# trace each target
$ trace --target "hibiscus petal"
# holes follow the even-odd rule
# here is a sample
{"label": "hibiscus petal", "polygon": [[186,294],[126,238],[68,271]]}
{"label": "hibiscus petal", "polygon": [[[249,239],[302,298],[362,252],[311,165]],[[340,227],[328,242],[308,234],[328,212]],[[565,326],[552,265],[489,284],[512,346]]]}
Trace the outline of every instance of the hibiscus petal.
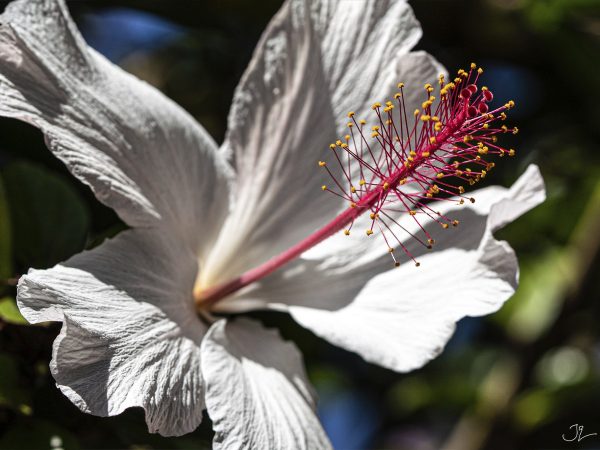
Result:
{"label": "hibiscus petal", "polygon": [[314,412],[315,400],[304,370],[300,354],[294,344],[282,341],[276,330],[266,330],[256,322],[245,319],[239,319],[232,322],[220,321],[212,326],[202,344],[203,374],[206,385],[206,406],[216,434],[213,445],[215,449],[319,449],[332,448]]}
{"label": "hibiscus petal", "polygon": [[221,310],[228,311],[265,307],[288,311],[302,325],[336,345],[358,353],[366,360],[397,371],[407,371],[420,367],[439,353],[453,332],[456,321],[466,316],[479,316],[496,311],[514,292],[517,286],[518,266],[514,252],[507,243],[495,240],[492,232],[542,202],[545,197],[543,181],[537,167],[531,166],[510,189],[492,187],[473,192],[477,203],[458,206],[452,202],[438,202],[434,208],[449,216],[460,218],[461,226],[441,238],[434,251],[426,251],[413,242],[408,245],[419,258],[421,268],[407,263],[396,269],[386,270],[391,264],[385,245],[363,237],[350,243],[345,252],[336,237],[327,240],[303,259],[273,274],[230,300],[223,301],[219,306]]}
{"label": "hibiscus petal", "polygon": [[41,129],[52,152],[63,161],[75,176],[90,186],[100,201],[115,209],[124,221],[132,226],[146,226],[155,224],[160,220],[167,222],[184,237],[196,239],[197,225],[202,220],[205,235],[212,236],[227,210],[226,165],[209,135],[188,114],[149,85],[122,71],[86,45],[69,16],[63,0],[19,0],[10,4],[0,18],[0,115],[20,119]]}
{"label": "hibiscus petal", "polygon": [[82,253],[49,270],[32,270],[19,281],[17,301],[22,314],[29,322],[63,321],[61,332],[54,344],[51,370],[59,388],[82,411],[101,416],[117,415],[127,408],[137,406],[144,408],[149,431],[168,435],[181,435],[192,431],[200,423],[204,406],[202,377],[200,366],[200,342],[207,328],[196,316],[191,296],[197,265],[194,255],[168,235],[149,230],[134,230],[124,232],[94,250]]}
{"label": "hibiscus petal", "polygon": [[350,109],[360,113],[368,110],[373,101],[391,97],[399,81],[406,81],[409,107],[423,96],[423,83],[434,79],[444,69],[432,58],[423,52],[407,53],[422,35],[419,25],[406,1],[322,1],[293,0],[286,2],[267,28],[235,93],[229,119],[229,128],[223,148],[234,160],[236,172],[235,204],[203,276],[206,285],[213,285],[238,275],[302,239],[330,219],[341,206],[339,198],[320,191],[321,184],[330,181],[316,163],[320,160],[329,161],[331,170],[335,170],[329,144],[339,136],[346,134],[346,115]]}

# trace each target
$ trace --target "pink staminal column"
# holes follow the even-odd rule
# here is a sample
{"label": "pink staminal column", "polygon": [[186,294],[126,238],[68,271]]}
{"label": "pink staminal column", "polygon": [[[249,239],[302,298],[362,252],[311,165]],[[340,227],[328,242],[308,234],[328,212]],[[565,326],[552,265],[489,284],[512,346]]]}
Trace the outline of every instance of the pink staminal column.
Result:
{"label": "pink staminal column", "polygon": [[[325,161],[319,161],[318,166],[325,170],[332,182],[331,186],[324,184],[320,189],[348,201],[348,207],[323,227],[277,256],[225,283],[194,293],[198,308],[205,309],[242,288],[270,274],[337,232],[349,235],[356,219],[363,214],[369,214],[370,225],[365,231],[367,236],[380,232],[395,266],[400,265],[400,258],[395,253],[395,245],[419,267],[419,264],[403,242],[402,235],[407,235],[430,250],[436,240],[420,223],[419,218],[426,216],[438,223],[443,230],[460,223],[432,209],[431,201],[435,199],[463,204],[467,201],[474,202],[474,198],[465,196],[465,184],[473,185],[483,179],[495,164],[486,160],[491,156],[514,156],[515,150],[502,148],[498,143],[498,134],[517,133],[518,129],[499,124],[507,119],[506,111],[515,106],[513,100],[493,110],[488,107],[494,96],[487,87],[478,88],[477,83],[483,70],[472,63],[469,71],[459,70],[456,79],[446,83],[443,75],[439,77],[439,101],[433,94],[435,90],[431,84],[425,84],[425,98],[421,106],[409,115],[404,100],[404,86],[401,82],[393,99],[384,104],[376,103],[372,106],[378,121],[367,132],[365,120],[357,120],[354,112],[349,113],[348,134],[329,146],[339,170],[331,170]],[[402,225],[403,216],[415,221],[417,232],[412,232]]]}

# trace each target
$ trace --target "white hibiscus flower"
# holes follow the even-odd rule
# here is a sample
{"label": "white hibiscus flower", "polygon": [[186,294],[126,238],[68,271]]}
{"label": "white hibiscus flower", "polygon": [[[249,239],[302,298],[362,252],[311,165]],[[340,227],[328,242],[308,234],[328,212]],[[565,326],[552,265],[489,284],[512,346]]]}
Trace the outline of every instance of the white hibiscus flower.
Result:
{"label": "white hibiscus flower", "polygon": [[[402,372],[417,368],[439,353],[461,317],[493,313],[516,289],[517,259],[508,244],[494,240],[492,232],[544,200],[544,187],[536,167],[530,167],[511,189],[492,187],[474,192],[476,204],[441,201],[431,204],[441,215],[460,218],[460,230],[445,232],[439,247],[427,254],[414,238],[398,243],[423,264],[418,270],[411,263],[392,268],[387,247],[375,237],[323,233],[310,245],[305,242],[347,206],[347,200],[318,192],[324,176],[315,163],[334,137],[347,133],[341,119],[350,108],[363,115],[374,101],[393,96],[396,81],[405,81],[402,102],[411,112],[419,102],[415,89],[444,70],[428,53],[411,51],[422,32],[405,0],[342,1],[288,0],[269,24],[236,91],[225,141],[219,148],[199,124],[153,88],[120,70],[84,43],[61,0],[19,0],[8,5],[0,24],[0,115],[24,120],[41,129],[52,152],[131,228],[126,232],[49,270],[32,270],[18,282],[18,305],[29,322],[62,321],[64,326],[54,344],[51,370],[61,391],[83,411],[106,417],[135,406],[144,408],[149,431],[178,436],[196,429],[206,408],[214,424],[216,448],[325,448],[330,445],[314,413],[315,400],[296,348],[254,321],[245,318],[225,319],[218,314],[261,309],[285,310],[314,333],[379,365]],[[439,219],[426,217],[403,225],[409,231],[426,230]],[[424,149],[418,150],[417,161],[425,161]],[[439,143],[441,153],[453,147]],[[396,179],[390,193],[402,182]]]}

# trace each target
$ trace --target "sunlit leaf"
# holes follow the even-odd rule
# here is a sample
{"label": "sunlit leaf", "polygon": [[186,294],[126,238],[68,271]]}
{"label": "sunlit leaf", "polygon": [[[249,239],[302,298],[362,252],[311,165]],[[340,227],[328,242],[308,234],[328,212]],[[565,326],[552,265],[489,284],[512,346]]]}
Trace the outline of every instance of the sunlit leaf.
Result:
{"label": "sunlit leaf", "polygon": [[26,324],[28,323],[23,317],[19,311],[13,299],[9,297],[4,298],[0,299],[0,318],[5,321],[10,323],[17,324]]}

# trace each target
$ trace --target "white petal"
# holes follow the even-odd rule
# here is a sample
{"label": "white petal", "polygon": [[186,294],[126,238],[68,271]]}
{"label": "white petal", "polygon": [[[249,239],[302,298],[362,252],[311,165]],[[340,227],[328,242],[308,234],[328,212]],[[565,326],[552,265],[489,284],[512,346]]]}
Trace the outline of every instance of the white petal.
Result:
{"label": "white petal", "polygon": [[195,256],[167,235],[149,231],[135,230],[125,232],[92,251],[85,252],[49,270],[32,270],[19,281],[17,300],[22,313],[29,322],[62,321],[64,326],[54,344],[51,369],[58,386],[69,399],[83,411],[102,416],[114,416],[129,407],[138,406],[144,408],[149,431],[168,435],[179,435],[190,432],[200,424],[203,407],[203,384],[200,366],[200,342],[207,329],[196,316],[191,294],[197,267]]}
{"label": "white petal", "polygon": [[31,123],[43,131],[49,147],[81,181],[89,185],[100,200],[115,210],[131,226],[154,225],[159,219],[175,225],[182,236],[196,239],[197,223],[203,219],[204,235],[210,235],[227,209],[225,166],[213,140],[188,114],[152,87],[119,69],[86,45],[68,14],[63,0],[19,0],[10,4],[0,18],[0,115],[19,119]]}
{"label": "white petal", "polygon": [[223,147],[234,159],[236,171],[235,204],[204,274],[206,284],[214,284],[240,274],[300,240],[332,218],[342,204],[337,197],[320,191],[320,185],[331,180],[317,166],[317,160],[329,161],[328,167],[335,171],[334,158],[327,146],[345,133],[348,110],[367,111],[370,104],[392,94],[401,78],[409,84],[407,92],[413,91],[422,96],[422,84],[436,77],[442,69],[431,57],[423,53],[407,53],[421,35],[419,25],[406,1],[315,1],[293,0],[286,3],[271,22],[258,45],[252,60],[235,93],[229,119],[229,128]]}
{"label": "white petal", "polygon": [[282,341],[276,330],[266,330],[257,323],[246,319],[239,319],[233,322],[219,321],[212,326],[202,344],[203,372],[206,385],[206,405],[216,433],[214,441],[214,449],[323,449],[331,447],[314,412],[315,400],[304,370],[300,354],[293,344]]}
{"label": "white petal", "polygon": [[461,224],[457,230],[448,230],[439,240],[434,251],[421,250],[414,242],[409,245],[422,264],[418,269],[408,262],[397,269],[385,270],[391,263],[384,244],[377,250],[368,238],[362,237],[364,244],[357,249],[352,244],[345,254],[340,243],[333,238],[321,244],[322,248],[309,259],[304,259],[274,274],[219,306],[224,310],[267,307],[289,311],[299,323],[332,343],[357,353],[367,360],[398,371],[407,371],[419,367],[439,353],[452,333],[456,322],[463,317],[484,315],[496,311],[514,292],[517,285],[518,267],[514,252],[507,243],[495,240],[491,232],[542,202],[545,198],[543,182],[538,168],[532,165],[510,189],[491,187],[472,193],[478,202],[459,207],[449,202],[441,202],[434,208],[460,220]]}

